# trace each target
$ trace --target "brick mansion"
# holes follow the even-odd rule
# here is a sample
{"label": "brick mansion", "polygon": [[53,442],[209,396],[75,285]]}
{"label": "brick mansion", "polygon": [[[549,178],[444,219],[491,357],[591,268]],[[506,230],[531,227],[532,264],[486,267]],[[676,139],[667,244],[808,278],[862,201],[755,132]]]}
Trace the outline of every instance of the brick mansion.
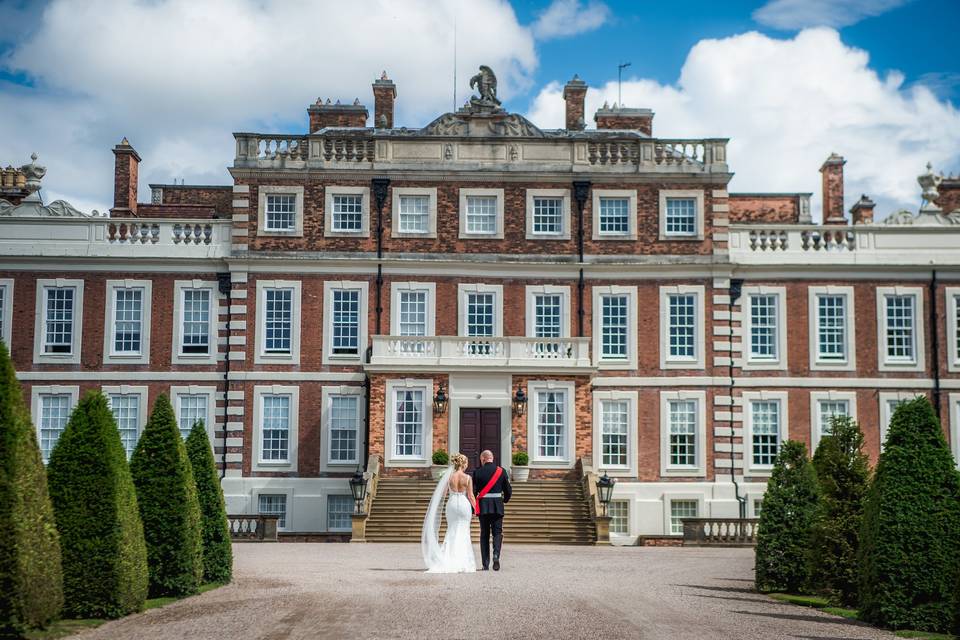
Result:
{"label": "brick mansion", "polygon": [[[227,186],[138,183],[139,154],[126,139],[115,147],[114,204],[108,213],[82,212],[63,201],[44,203],[39,189],[46,170],[35,161],[3,172],[0,190],[0,336],[10,347],[45,457],[49,454],[80,395],[93,388],[108,395],[125,447],[131,452],[157,395],[170,395],[182,430],[204,419],[218,461],[229,513],[276,513],[287,536],[348,536],[354,504],[348,481],[359,468],[378,480],[370,500],[366,539],[419,539],[419,523],[391,517],[391,505],[420,504],[435,451],[464,452],[474,465],[481,450],[491,448],[500,464],[541,491],[517,502],[517,538],[554,527],[553,541],[591,541],[596,535],[584,477],[606,474],[617,480],[610,509],[612,541],[653,543],[678,537],[684,517],[756,516],[780,444],[790,438],[814,448],[835,414],[853,415],[864,429],[867,453],[875,462],[896,403],[924,394],[932,400],[954,451],[960,456],[960,180],[926,171],[919,179],[917,211],[879,212],[867,196],[844,197],[844,158],[824,153],[822,223],[812,221],[809,193],[736,193],[728,189],[736,165],[724,139],[658,138],[651,110],[606,105],[590,117],[585,112],[586,83],[575,77],[564,86],[565,128],[548,130],[500,106],[494,74],[484,66],[475,79],[481,94],[422,128],[398,127],[393,118],[397,87],[385,74],[373,82],[373,105],[325,100],[309,105],[303,134],[238,133]],[[527,469],[513,468],[517,450],[529,454]]]}

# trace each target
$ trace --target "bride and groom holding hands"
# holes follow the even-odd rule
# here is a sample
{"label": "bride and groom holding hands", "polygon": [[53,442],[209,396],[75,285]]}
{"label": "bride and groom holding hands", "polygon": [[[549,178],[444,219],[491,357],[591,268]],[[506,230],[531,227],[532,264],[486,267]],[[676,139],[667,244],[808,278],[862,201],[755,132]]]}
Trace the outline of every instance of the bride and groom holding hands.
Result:
{"label": "bride and groom holding hands", "polygon": [[[480,454],[480,466],[470,474],[466,473],[468,459],[462,452],[452,458],[451,465],[444,473],[434,491],[424,522],[421,539],[421,548],[425,565],[429,573],[452,573],[475,572],[477,568],[471,538],[471,522],[475,515],[479,517],[482,570],[489,570],[491,555],[490,550],[491,534],[493,539],[492,567],[494,571],[499,571],[502,539],[502,522],[504,514],[504,504],[510,500],[512,489],[506,471],[494,463],[493,453],[488,450]],[[446,517],[447,529],[442,544],[438,541],[442,517]]]}

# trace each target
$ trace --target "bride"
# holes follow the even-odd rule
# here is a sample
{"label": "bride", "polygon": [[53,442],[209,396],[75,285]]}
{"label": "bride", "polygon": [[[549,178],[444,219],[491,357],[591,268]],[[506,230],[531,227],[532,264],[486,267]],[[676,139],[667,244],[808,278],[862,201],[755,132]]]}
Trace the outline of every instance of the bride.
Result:
{"label": "bride", "polygon": [[[476,562],[471,537],[471,524],[476,502],[473,490],[472,478],[464,472],[468,464],[468,460],[464,454],[460,453],[452,458],[452,466],[445,471],[434,492],[424,522],[421,540],[422,554],[428,573],[459,573],[476,571]],[[442,512],[446,515],[447,529],[442,545],[439,542],[439,532]],[[442,501],[448,496],[445,509],[441,510]]]}

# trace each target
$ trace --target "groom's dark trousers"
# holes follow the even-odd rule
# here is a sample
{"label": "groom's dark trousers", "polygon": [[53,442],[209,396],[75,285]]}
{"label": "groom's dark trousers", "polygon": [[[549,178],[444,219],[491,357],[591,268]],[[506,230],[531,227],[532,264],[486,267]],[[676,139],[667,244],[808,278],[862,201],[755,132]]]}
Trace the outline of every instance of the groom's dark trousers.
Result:
{"label": "groom's dark trousers", "polygon": [[[498,561],[501,555],[502,535],[502,522],[504,514],[504,504],[510,500],[512,491],[507,472],[503,471],[486,496],[480,499],[480,534],[482,566],[489,569],[490,563],[490,539],[492,533],[493,541],[493,560]],[[491,461],[473,471],[473,489],[476,495],[485,487],[493,476],[498,466]]]}

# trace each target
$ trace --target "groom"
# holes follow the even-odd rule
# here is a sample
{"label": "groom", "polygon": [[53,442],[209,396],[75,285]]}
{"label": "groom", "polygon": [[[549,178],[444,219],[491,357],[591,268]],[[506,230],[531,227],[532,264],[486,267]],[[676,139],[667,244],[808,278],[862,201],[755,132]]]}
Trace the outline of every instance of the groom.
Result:
{"label": "groom", "polygon": [[482,568],[487,571],[490,566],[490,536],[493,532],[493,571],[500,571],[500,556],[502,540],[502,522],[504,514],[504,505],[511,499],[512,489],[506,472],[494,463],[494,457],[492,451],[484,450],[480,456],[481,466],[473,471],[473,486],[477,499],[477,512],[480,520],[480,536]]}

